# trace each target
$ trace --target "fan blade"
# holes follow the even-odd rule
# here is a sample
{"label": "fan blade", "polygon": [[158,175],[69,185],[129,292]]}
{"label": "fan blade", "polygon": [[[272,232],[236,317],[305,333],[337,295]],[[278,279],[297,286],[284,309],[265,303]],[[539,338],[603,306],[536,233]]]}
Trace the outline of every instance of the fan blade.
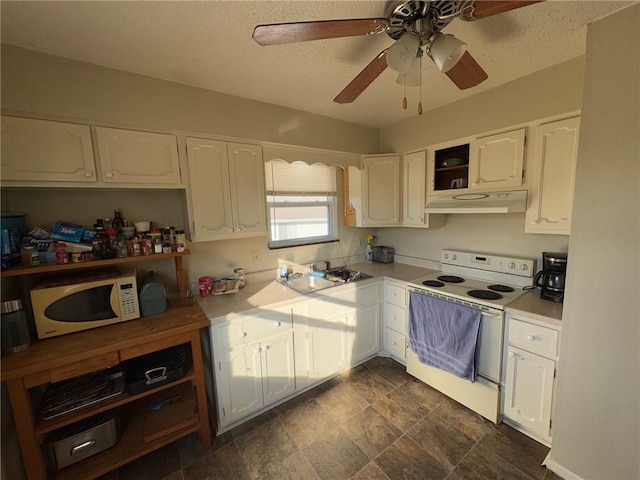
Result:
{"label": "fan blade", "polygon": [[457,87],[462,90],[476,86],[488,78],[487,74],[471,55],[467,50],[461,58],[446,74]]}
{"label": "fan blade", "polygon": [[463,13],[461,17],[464,20],[472,20],[484,18],[502,13],[519,8],[544,1],[545,0],[509,0],[505,1],[501,0],[475,0],[472,5],[472,12],[469,14]]}
{"label": "fan blade", "polygon": [[264,46],[334,38],[375,34],[385,31],[389,24],[388,18],[370,18],[368,19],[354,19],[319,21],[301,22],[260,25],[256,26],[253,33],[253,39],[259,44]]}
{"label": "fan blade", "polygon": [[385,49],[360,72],[334,99],[334,102],[342,104],[353,102],[387,67],[386,54],[388,49]]}

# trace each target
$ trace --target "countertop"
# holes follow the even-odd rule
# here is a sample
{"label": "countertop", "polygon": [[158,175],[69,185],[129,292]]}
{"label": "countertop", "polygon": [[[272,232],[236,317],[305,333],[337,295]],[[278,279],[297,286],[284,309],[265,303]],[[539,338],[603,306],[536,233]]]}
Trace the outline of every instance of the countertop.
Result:
{"label": "countertop", "polygon": [[[372,283],[383,278],[395,280],[402,282],[411,282],[436,272],[435,270],[398,263],[389,264],[371,263],[357,263],[349,266],[349,268],[372,276],[373,278],[326,289],[308,294],[301,294],[275,280],[259,282],[250,282],[237,293],[224,295],[213,295],[197,298],[198,303],[208,318],[214,323],[256,313],[265,308],[274,309],[288,305],[334,294],[338,288],[342,290]],[[505,307],[505,311],[522,315],[557,326],[561,326],[562,312],[562,304],[547,301],[540,298],[538,290],[531,290]]]}
{"label": "countertop", "polygon": [[275,280],[254,283],[250,282],[237,293],[224,295],[212,295],[197,298],[198,303],[208,318],[213,322],[228,320],[244,315],[249,315],[267,307],[271,309],[286,305],[334,294],[338,288],[342,290],[372,283],[385,277],[404,282],[408,282],[425,276],[435,272],[434,270],[397,263],[389,264],[367,263],[349,264],[349,268],[372,276],[373,278],[326,289],[308,294],[301,294]]}
{"label": "countertop", "polygon": [[562,316],[563,304],[553,302],[540,298],[540,290],[533,289],[507,305],[504,310],[509,313],[522,315],[539,321],[544,322],[560,327],[562,326]]}

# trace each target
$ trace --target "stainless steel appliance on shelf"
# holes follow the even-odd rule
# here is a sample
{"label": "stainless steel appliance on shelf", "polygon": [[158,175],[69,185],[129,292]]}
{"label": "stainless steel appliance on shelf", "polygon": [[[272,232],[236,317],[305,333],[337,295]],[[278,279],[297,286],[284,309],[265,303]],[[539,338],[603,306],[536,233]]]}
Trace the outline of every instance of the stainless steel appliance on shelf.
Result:
{"label": "stainless steel appliance on shelf", "polygon": [[449,302],[452,306],[461,305],[481,311],[481,317],[476,354],[477,376],[474,382],[465,380],[438,368],[423,364],[411,349],[407,349],[407,372],[497,424],[499,415],[504,323],[504,306],[524,294],[523,287],[530,285],[535,271],[535,260],[444,249],[441,256],[442,272],[418,279],[408,284],[410,303],[412,295],[425,295]]}

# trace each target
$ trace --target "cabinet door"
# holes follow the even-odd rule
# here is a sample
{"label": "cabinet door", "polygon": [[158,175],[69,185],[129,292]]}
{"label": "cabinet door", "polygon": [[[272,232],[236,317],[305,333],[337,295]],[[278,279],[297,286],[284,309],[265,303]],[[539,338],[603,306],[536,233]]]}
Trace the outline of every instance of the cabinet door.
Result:
{"label": "cabinet door", "polygon": [[535,139],[534,151],[533,180],[529,194],[530,202],[526,215],[525,231],[529,233],[556,234],[570,235],[570,231],[578,145],[580,119],[577,117],[543,125],[536,128],[534,133]]}
{"label": "cabinet door", "polygon": [[294,337],[293,330],[286,333],[262,342],[261,343],[263,392],[264,404],[265,406],[275,402],[295,392]]}
{"label": "cabinet door", "polygon": [[323,319],[317,319],[309,321],[308,330],[309,349],[310,379],[311,383],[319,381],[348,368],[349,364],[347,345],[348,332],[347,327],[347,314],[346,313]]}
{"label": "cabinet door", "polygon": [[424,226],[426,215],[425,211],[426,197],[426,151],[421,151],[404,155],[403,164],[403,226]]}
{"label": "cabinet door", "polygon": [[253,236],[267,233],[266,220],[266,205],[264,171],[261,147],[252,145],[229,143],[228,147],[229,169],[235,236]]}
{"label": "cabinet door", "polygon": [[393,330],[389,328],[385,328],[384,350],[393,356],[398,359],[403,363],[406,363],[406,336]]}
{"label": "cabinet door", "polygon": [[481,138],[473,140],[470,145],[469,172],[469,189],[500,188],[518,186],[522,184],[525,130],[520,129],[514,131]]}
{"label": "cabinet door", "polygon": [[218,141],[192,138],[186,138],[189,170],[189,180],[193,222],[192,227],[192,240],[197,241],[213,240],[232,237],[234,225],[232,216],[231,197],[231,192],[229,180],[229,167],[227,153],[227,143]]}
{"label": "cabinet door", "polygon": [[380,349],[380,330],[379,305],[375,304],[367,307],[357,309],[356,311],[349,314],[349,324],[351,328],[351,332],[349,344],[351,345],[351,364],[354,365],[378,353]]}
{"label": "cabinet door", "polygon": [[366,157],[363,160],[363,226],[392,226],[400,224],[400,208],[399,185],[400,159],[398,155]]}
{"label": "cabinet door", "polygon": [[96,127],[96,134],[102,179],[106,183],[131,183],[169,185],[180,185],[181,180],[177,144],[177,138],[173,135],[110,128]]}
{"label": "cabinet door", "polygon": [[89,126],[24,118],[2,116],[1,137],[1,167],[3,180],[58,182],[76,182],[93,183],[97,181],[92,146],[91,135]]}
{"label": "cabinet door", "polygon": [[549,437],[550,429],[551,409],[553,382],[555,365],[553,361],[508,345],[505,390],[504,415],[530,430],[546,438]]}
{"label": "cabinet door", "polygon": [[216,377],[217,397],[220,422],[221,426],[227,425],[263,407],[262,375],[261,370],[261,352],[259,344],[244,348],[240,348],[219,355],[216,359]]}

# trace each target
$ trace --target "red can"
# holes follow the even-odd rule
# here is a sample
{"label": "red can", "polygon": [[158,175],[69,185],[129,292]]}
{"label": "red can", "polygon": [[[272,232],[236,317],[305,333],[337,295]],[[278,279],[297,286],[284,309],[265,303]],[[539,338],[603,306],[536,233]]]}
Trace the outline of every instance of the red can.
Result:
{"label": "red can", "polygon": [[200,277],[199,280],[199,295],[202,296],[207,296],[211,293],[212,289],[212,281],[211,277]]}

